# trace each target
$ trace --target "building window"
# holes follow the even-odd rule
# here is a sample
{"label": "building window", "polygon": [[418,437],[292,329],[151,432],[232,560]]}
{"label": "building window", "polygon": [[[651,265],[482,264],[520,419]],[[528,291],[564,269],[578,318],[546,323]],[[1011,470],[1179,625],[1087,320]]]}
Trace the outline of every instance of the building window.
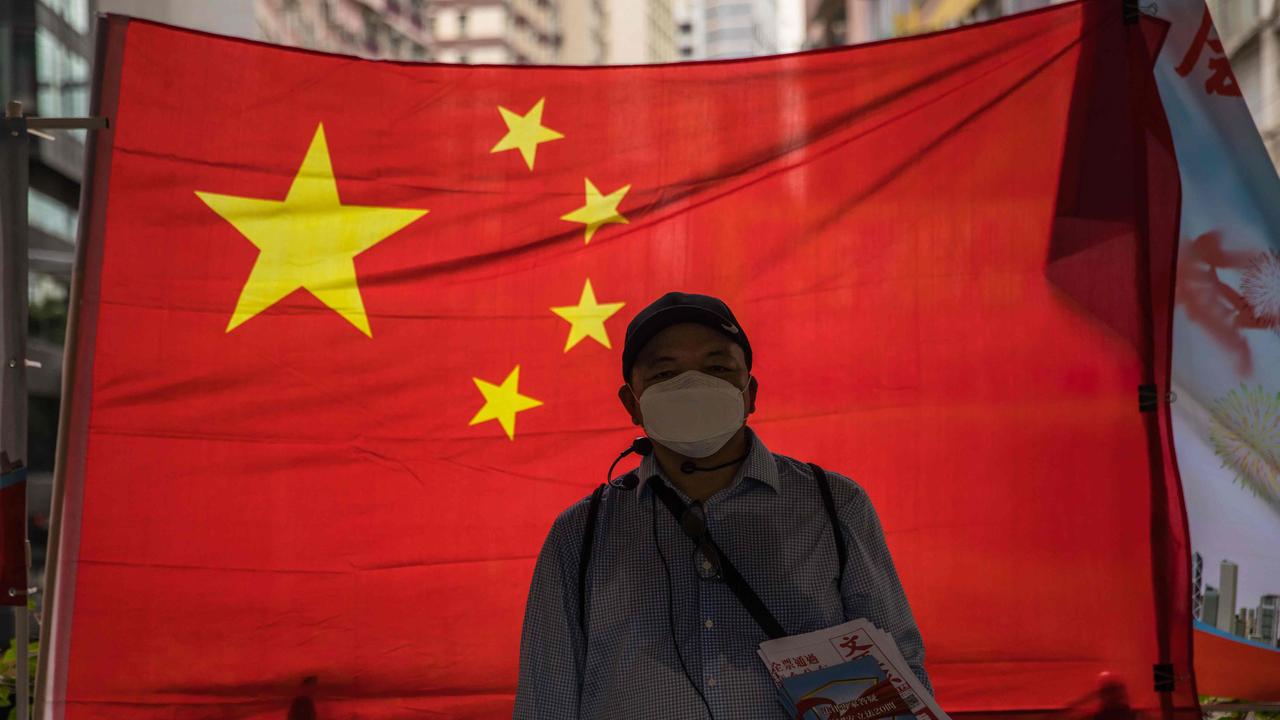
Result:
{"label": "building window", "polygon": [[721,19],[725,18],[749,16],[752,12],[752,6],[748,3],[734,3],[730,4],[725,4],[715,5],[707,9],[707,17],[710,19]]}
{"label": "building window", "polygon": [[28,221],[30,226],[47,234],[70,243],[74,243],[77,225],[76,210],[35,189],[30,189],[28,196]]}
{"label": "building window", "polygon": [[754,30],[750,27],[733,27],[713,30],[708,33],[708,41],[714,41],[751,40],[754,35]]}
{"label": "building window", "polygon": [[1247,32],[1257,25],[1261,12],[1261,5],[1259,0],[1229,0],[1225,2],[1219,1],[1210,3],[1210,8],[1215,25],[1221,38],[1234,38]]}
{"label": "building window", "polygon": [[64,341],[65,337],[68,306],[69,288],[67,280],[42,272],[28,272],[28,297],[29,311],[27,328],[29,336],[36,337],[60,344]]}
{"label": "building window", "polygon": [[82,34],[88,32],[90,21],[90,15],[88,0],[41,0],[42,4],[49,8],[66,22],[75,31]]}
{"label": "building window", "polygon": [[39,27],[36,36],[37,113],[43,116],[85,116],[88,112],[89,63],[85,58],[71,51],[47,28]]}

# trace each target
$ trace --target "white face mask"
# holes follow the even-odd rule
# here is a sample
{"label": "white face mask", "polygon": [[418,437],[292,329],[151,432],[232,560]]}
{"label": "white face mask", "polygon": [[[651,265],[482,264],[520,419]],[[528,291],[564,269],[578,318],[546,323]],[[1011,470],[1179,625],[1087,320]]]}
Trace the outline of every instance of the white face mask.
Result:
{"label": "white face mask", "polygon": [[696,370],[691,370],[646,388],[637,400],[642,412],[645,431],[652,440],[683,456],[695,458],[709,457],[724,446],[743,425],[746,417],[745,388],[741,390],[729,382]]}

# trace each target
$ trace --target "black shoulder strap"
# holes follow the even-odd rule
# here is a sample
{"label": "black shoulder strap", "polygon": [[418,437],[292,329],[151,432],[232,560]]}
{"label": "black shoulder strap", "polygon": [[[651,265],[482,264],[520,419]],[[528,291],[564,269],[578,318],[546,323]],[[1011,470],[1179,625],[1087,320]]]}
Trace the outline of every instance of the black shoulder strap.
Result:
{"label": "black shoulder strap", "polygon": [[593,545],[595,526],[605,485],[601,484],[593,491],[589,503],[579,562],[578,585],[578,617],[584,640],[587,635],[586,606],[586,591],[589,563]]}
{"label": "black shoulder strap", "polygon": [[707,559],[716,561],[727,585],[747,611],[770,639],[785,637],[786,633],[781,625],[707,532],[700,537],[686,520],[687,506],[660,478],[655,478],[650,481],[652,490],[668,509],[686,535],[692,539],[696,545],[705,542],[715,557]]}
{"label": "black shoulder strap", "polygon": [[827,475],[821,467],[813,463],[808,463],[817,482],[830,522],[834,537],[839,563],[838,582],[842,586],[847,557],[847,549],[842,529],[835,506],[833,496]]}
{"label": "black shoulder strap", "polygon": [[[711,543],[719,557],[726,583],[755,620],[771,638],[784,637],[785,633],[776,619],[708,535],[707,540]],[[589,565],[594,539],[594,530],[605,485],[601,484],[593,491],[589,503],[580,556],[578,579],[578,616],[584,640],[587,636],[586,604],[586,590]],[[819,465],[809,463],[820,492],[832,529],[839,562],[838,583],[842,585],[847,558],[847,548],[827,474]],[[657,493],[679,524],[684,510],[682,501],[668,490],[668,493]]]}

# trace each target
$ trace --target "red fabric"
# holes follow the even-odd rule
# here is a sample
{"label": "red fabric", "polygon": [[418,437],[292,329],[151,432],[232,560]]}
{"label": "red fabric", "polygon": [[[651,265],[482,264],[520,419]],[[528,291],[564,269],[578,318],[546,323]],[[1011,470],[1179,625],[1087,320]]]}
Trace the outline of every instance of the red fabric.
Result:
{"label": "red fabric", "polygon": [[1215,697],[1253,701],[1280,701],[1276,680],[1280,673],[1280,653],[1235,639],[1231,639],[1212,632],[1198,630],[1194,633],[1197,683],[1212,692]]}
{"label": "red fabric", "polygon": [[[723,296],[752,339],[761,391],[752,425],[771,448],[851,475],[872,495],[924,637],[938,700],[950,712],[1068,709],[1106,671],[1126,683],[1135,708],[1157,710],[1152,664],[1171,659],[1180,678],[1190,678],[1185,594],[1180,515],[1155,421],[1137,412],[1136,386],[1165,376],[1152,343],[1168,342],[1156,258],[1169,258],[1173,236],[1142,216],[1174,207],[1166,184],[1138,181],[1132,112],[1084,112],[1089,97],[1111,97],[1129,82],[1120,8],[1102,1],[1067,5],[961,31],[864,47],[740,62],[602,69],[462,67],[376,63],[287,50],[113,18],[99,110],[114,115],[94,165],[108,190],[86,241],[73,392],[86,411],[73,416],[66,505],[61,513],[48,699],[66,718],[284,717],[292,706],[326,717],[492,717],[510,712],[523,603],[535,555],[554,516],[601,481],[609,462],[636,432],[615,400],[625,319],[661,293],[674,288]],[[195,192],[283,201],[322,122],[342,204],[431,210],[354,257],[369,335],[304,289],[227,330],[260,250]],[[542,123],[565,137],[538,145],[532,172],[516,151],[489,152],[507,132],[498,105],[523,115],[543,97]],[[570,324],[549,309],[576,305],[588,277],[599,303],[627,303],[604,324],[611,347],[589,337],[565,351]],[[519,365],[518,391],[543,403],[518,413],[511,440],[495,420],[470,424],[485,403],[474,377],[497,386]],[[584,204],[584,177],[606,195],[630,185],[618,208],[628,222],[603,225],[586,244],[583,225],[560,219]],[[1193,686],[1182,681],[1163,709],[1195,711]],[[1128,188],[1113,204],[1094,188]]]}

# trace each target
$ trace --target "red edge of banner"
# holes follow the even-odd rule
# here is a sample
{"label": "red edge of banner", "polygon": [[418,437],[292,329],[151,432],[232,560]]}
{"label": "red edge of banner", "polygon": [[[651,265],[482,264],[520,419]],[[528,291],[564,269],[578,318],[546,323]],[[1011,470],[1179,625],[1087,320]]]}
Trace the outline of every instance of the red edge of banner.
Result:
{"label": "red edge of banner", "polygon": [[41,627],[41,652],[37,671],[35,705],[38,717],[60,720],[64,716],[66,671],[70,640],[71,607],[74,599],[74,567],[78,554],[80,512],[86,455],[101,276],[107,195],[128,17],[99,15],[96,28],[90,115],[107,117],[109,127],[88,133],[79,214],[79,229],[70,296],[53,487],[45,593]]}
{"label": "red edge of banner", "polygon": [[[1153,71],[1172,24],[1168,21],[1143,15],[1129,30],[1131,84],[1134,100],[1135,140],[1139,149],[1137,161],[1143,164],[1136,176],[1143,191],[1136,195],[1144,201],[1139,213],[1145,258],[1146,283],[1150,302],[1146,332],[1151,343],[1151,378],[1156,388],[1156,411],[1149,415],[1151,469],[1152,579],[1156,618],[1158,662],[1167,668],[1153,667],[1153,682],[1168,681],[1170,690],[1160,693],[1162,718],[1200,717],[1192,629],[1189,525],[1175,449],[1168,398],[1172,375],[1172,335],[1180,230],[1182,190],[1175,146]],[[1148,203],[1154,182],[1164,184],[1159,196],[1169,198],[1169,207],[1151,207]],[[1178,696],[1188,692],[1192,704],[1179,706]]]}
{"label": "red edge of banner", "polygon": [[1197,670],[1197,677],[1212,696],[1245,701],[1260,702],[1280,700],[1277,685],[1280,681],[1280,651],[1262,647],[1215,632],[1196,628],[1193,635],[1201,665]]}

